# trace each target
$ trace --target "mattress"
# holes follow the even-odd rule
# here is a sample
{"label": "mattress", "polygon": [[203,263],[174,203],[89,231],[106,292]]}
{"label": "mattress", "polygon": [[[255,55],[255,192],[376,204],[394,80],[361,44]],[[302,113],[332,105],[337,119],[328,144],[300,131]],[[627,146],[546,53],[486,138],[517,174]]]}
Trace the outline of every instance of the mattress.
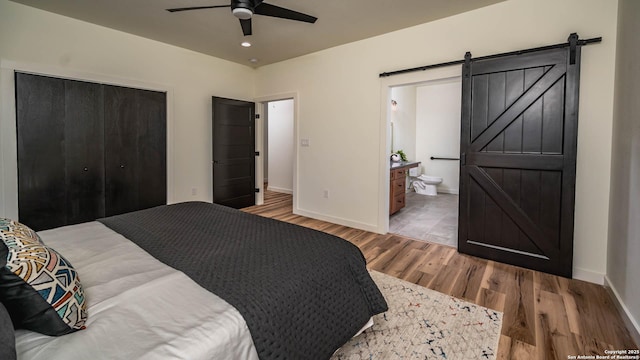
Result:
{"label": "mattress", "polygon": [[62,253],[74,266],[80,275],[87,299],[89,317],[86,324],[87,329],[59,337],[51,337],[24,330],[16,330],[16,348],[18,359],[95,359],[258,359],[247,324],[236,309],[216,295],[204,289],[184,274],[160,262],[127,239],[97,221],[45,231],[39,233],[45,243]]}

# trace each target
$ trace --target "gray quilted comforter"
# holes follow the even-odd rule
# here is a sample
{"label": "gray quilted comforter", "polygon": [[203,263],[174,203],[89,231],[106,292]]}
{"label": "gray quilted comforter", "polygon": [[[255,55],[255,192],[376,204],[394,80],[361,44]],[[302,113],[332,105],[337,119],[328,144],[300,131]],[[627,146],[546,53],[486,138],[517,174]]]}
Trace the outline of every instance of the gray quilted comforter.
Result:
{"label": "gray quilted comforter", "polygon": [[386,302],[365,268],[365,258],[356,246],[340,238],[314,230],[241,212],[237,210],[209,203],[192,202],[163,206],[98,220],[132,241],[159,260],[185,273],[200,285],[219,296],[232,305],[242,314],[251,332],[254,344],[261,359],[327,359],[365,324],[371,316],[388,310]]}

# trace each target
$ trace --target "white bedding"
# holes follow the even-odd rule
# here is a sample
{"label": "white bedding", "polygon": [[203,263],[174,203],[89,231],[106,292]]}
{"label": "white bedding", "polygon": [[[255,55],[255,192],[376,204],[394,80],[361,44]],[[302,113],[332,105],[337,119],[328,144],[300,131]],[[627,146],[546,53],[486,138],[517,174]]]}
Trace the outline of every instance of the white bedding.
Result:
{"label": "white bedding", "polygon": [[91,222],[45,231],[39,233],[45,243],[57,250],[72,263],[77,270],[84,288],[88,304],[87,329],[59,337],[51,337],[24,330],[16,330],[16,344],[18,359],[88,359],[92,360],[107,359],[258,359],[247,325],[238,311],[222,299],[202,288],[182,273],[161,263],[131,242],[98,222]]}

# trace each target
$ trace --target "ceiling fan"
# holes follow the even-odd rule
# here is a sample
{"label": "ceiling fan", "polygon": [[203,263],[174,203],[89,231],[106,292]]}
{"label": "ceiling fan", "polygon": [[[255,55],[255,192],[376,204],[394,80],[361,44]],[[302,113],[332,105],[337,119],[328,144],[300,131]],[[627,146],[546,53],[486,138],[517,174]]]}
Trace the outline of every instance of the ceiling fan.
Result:
{"label": "ceiling fan", "polygon": [[251,19],[253,15],[261,15],[311,23],[315,23],[317,18],[309,15],[288,9],[265,3],[261,0],[231,0],[230,5],[223,5],[203,6],[165,9],[170,12],[174,12],[218,8],[231,8],[233,15],[239,19],[244,36],[252,35],[252,26]]}

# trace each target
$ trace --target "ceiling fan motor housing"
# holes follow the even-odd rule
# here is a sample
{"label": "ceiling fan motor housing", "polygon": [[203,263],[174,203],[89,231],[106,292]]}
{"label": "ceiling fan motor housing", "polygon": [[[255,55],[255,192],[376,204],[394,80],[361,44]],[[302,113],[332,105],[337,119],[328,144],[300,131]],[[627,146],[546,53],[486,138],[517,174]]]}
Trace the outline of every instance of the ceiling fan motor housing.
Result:
{"label": "ceiling fan motor housing", "polygon": [[231,7],[233,15],[239,19],[244,20],[250,19],[253,14],[255,6],[253,0],[235,0],[231,2]]}

